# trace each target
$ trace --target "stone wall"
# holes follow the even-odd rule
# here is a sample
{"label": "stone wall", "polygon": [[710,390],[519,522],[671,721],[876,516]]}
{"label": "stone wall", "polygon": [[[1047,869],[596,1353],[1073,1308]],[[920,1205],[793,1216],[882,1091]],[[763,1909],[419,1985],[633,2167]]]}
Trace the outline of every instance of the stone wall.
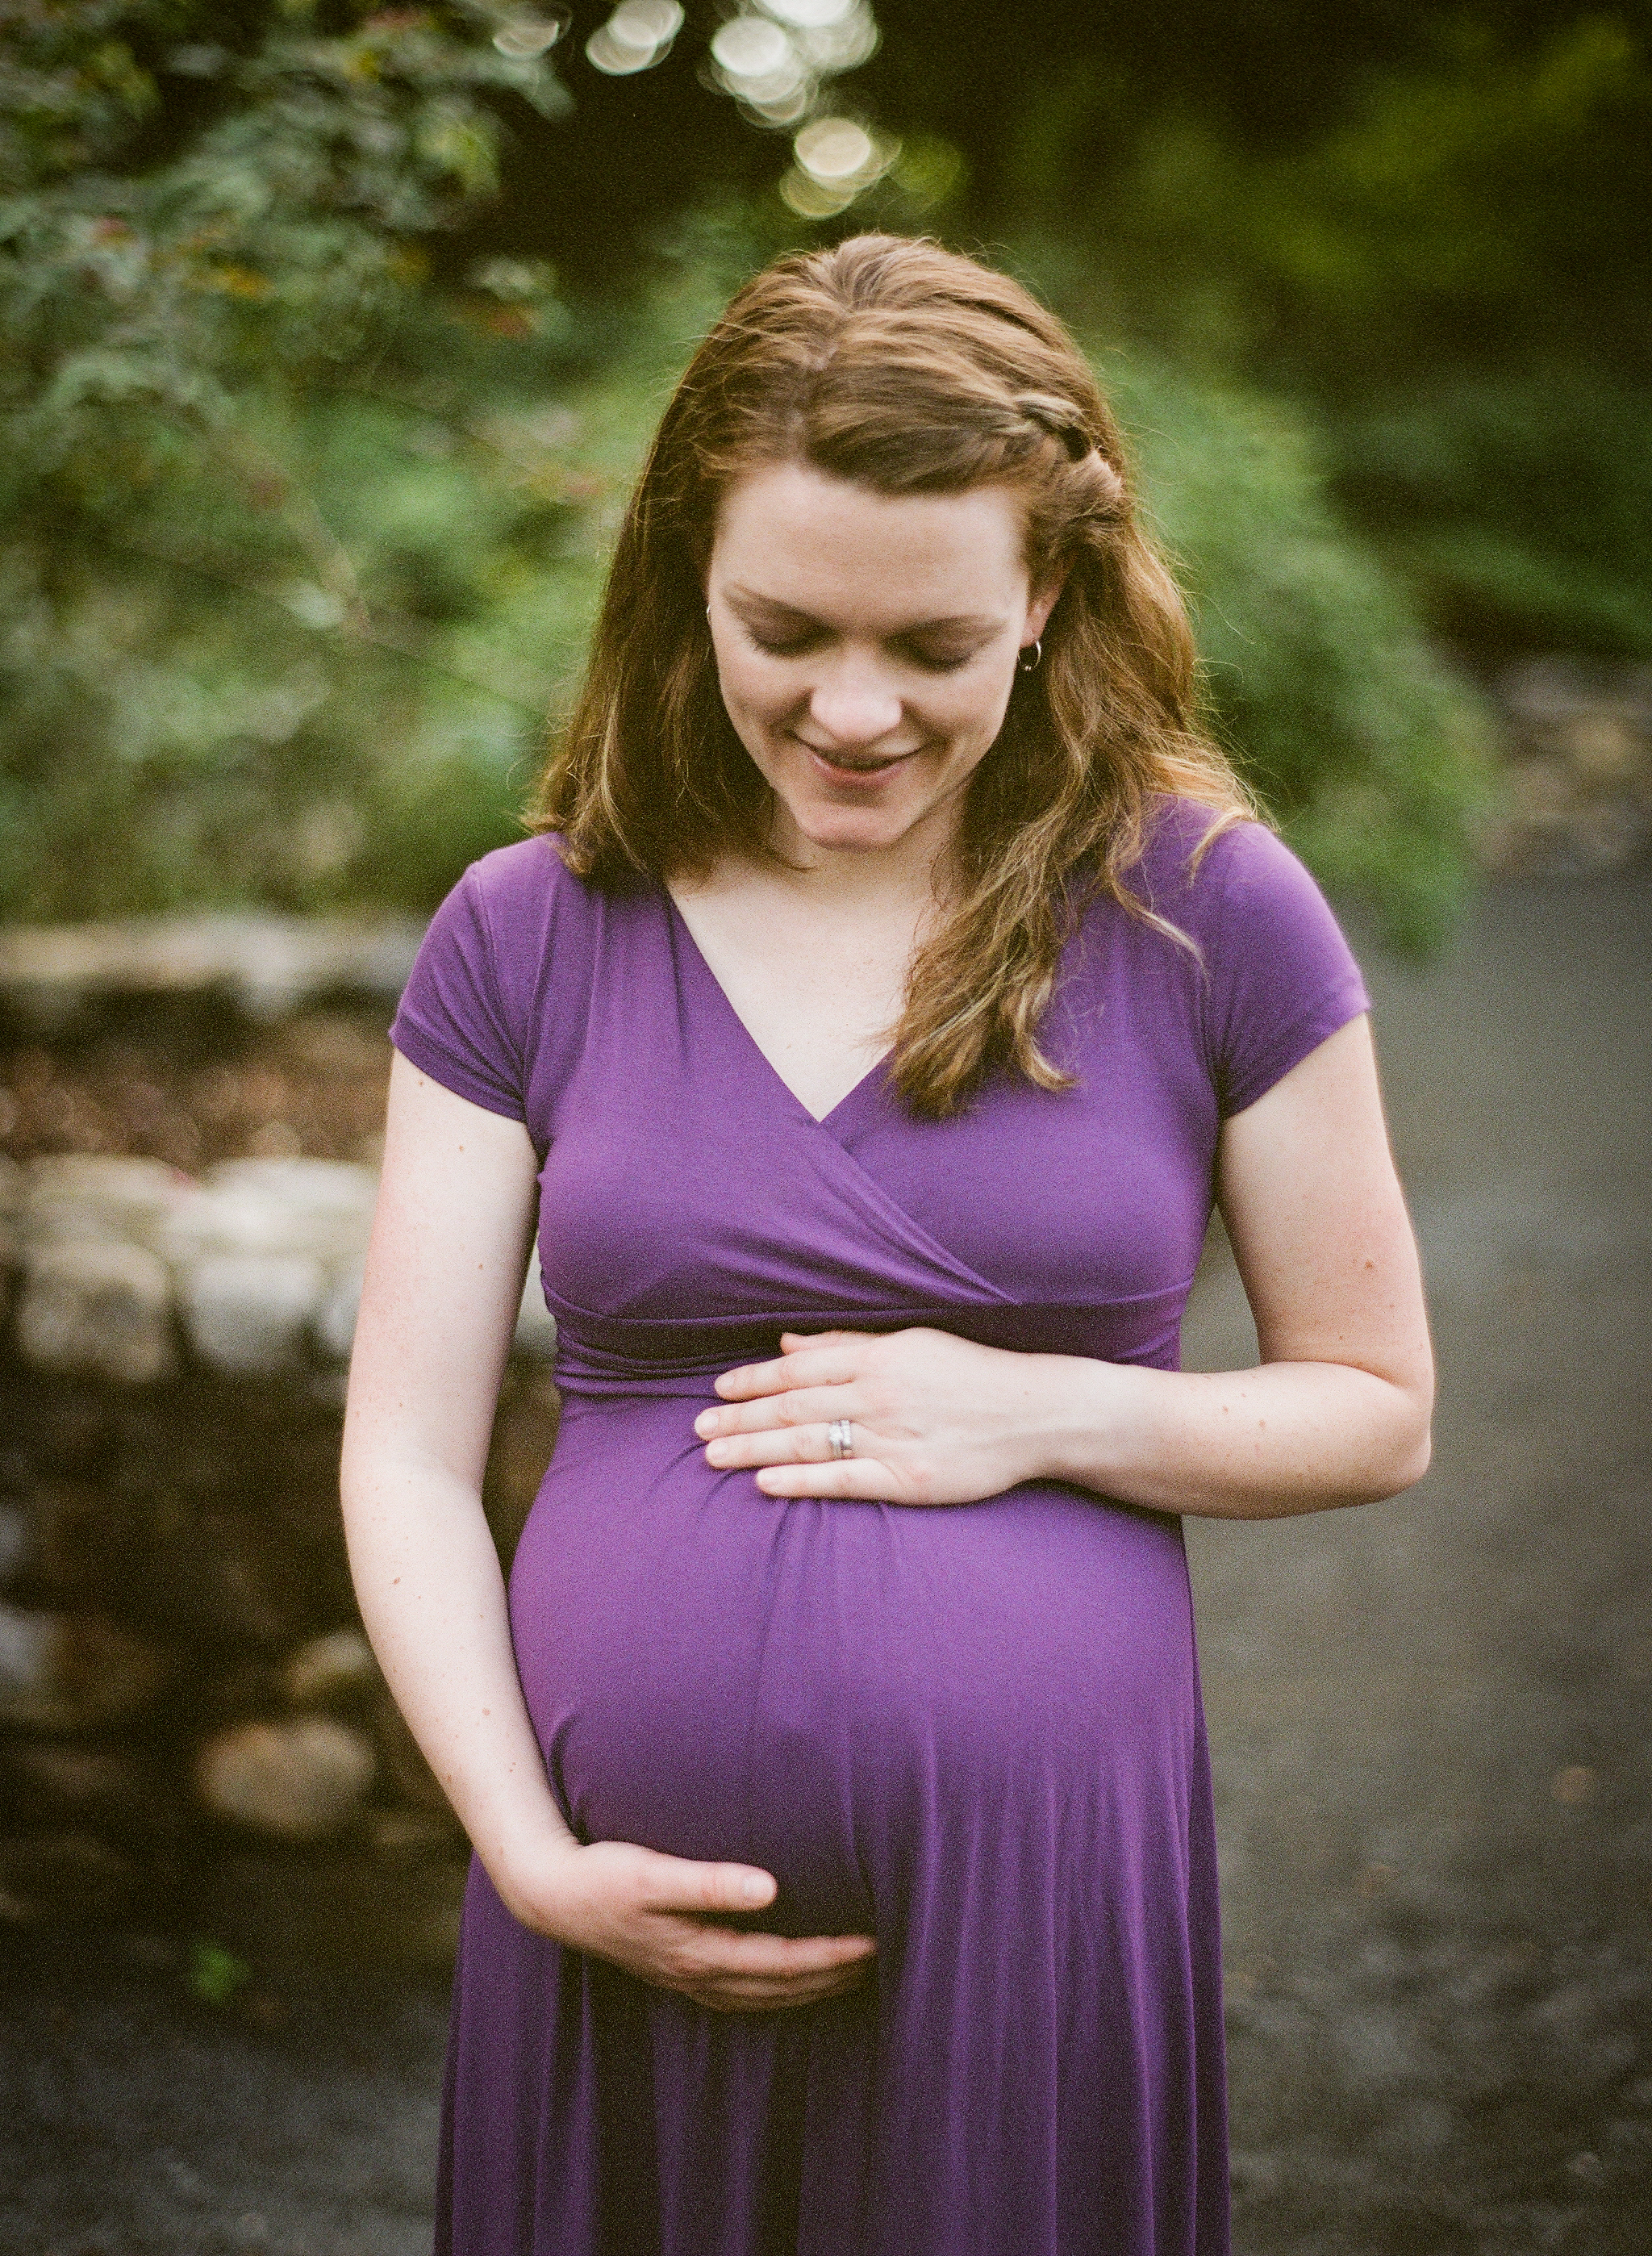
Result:
{"label": "stone wall", "polygon": [[[376,1177],[369,1165],[303,1156],[230,1159],[193,1178],[154,1158],[49,1153],[0,1165],[0,1246],[5,1319],[0,1346],[0,1922],[123,1917],[215,1934],[239,1857],[287,1859],[312,1892],[373,1916],[390,1904],[416,1956],[439,1957],[450,1945],[463,1845],[439,1793],[390,1701],[356,1621],[341,1540],[336,1478],[342,1394]],[[529,1278],[488,1470],[487,1504],[503,1553],[512,1546],[555,1438],[554,1334],[534,1272]]]}

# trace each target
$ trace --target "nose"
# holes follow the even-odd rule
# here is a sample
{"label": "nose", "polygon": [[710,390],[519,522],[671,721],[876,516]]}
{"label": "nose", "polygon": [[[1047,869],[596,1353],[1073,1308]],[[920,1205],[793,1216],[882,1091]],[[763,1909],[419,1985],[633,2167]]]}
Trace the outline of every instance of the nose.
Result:
{"label": "nose", "polygon": [[903,703],[894,684],[876,664],[847,652],[826,670],[811,689],[808,708],[812,733],[818,732],[822,745],[839,749],[868,748],[900,728]]}

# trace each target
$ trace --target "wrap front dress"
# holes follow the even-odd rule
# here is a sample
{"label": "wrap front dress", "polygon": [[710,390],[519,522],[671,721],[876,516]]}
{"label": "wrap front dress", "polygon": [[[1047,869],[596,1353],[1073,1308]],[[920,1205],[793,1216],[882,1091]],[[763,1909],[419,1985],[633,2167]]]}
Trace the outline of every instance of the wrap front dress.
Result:
{"label": "wrap front dress", "polygon": [[1357,968],[1313,881],[1269,832],[1242,824],[1194,857],[1210,818],[1163,802],[1132,885],[1192,946],[1097,899],[1069,941],[1042,1039],[1077,1083],[1054,1093],[1001,1072],[956,1118],[916,1118],[877,1067],[823,1120],[810,1116],[756,1048],[662,889],[603,893],[570,875],[547,838],[505,848],[471,867],[433,919],[392,1033],[418,1068],[476,1104],[525,1122],[541,1161],[540,1258],[566,1408],[554,1455],[514,1559],[510,1602],[518,1672],[553,1788],[575,1834],[772,1870],[784,1932],[874,1932],[875,1973],[845,1998],[771,2014],[717,2015],[523,1928],[474,1864],[466,1899],[445,2098],[437,2242],[441,2256],[1223,2256],[1227,2233],[1218,1906],[1210,1780],[1180,1520],[1051,1484],[942,1510],[765,1498],[749,1472],[712,1470],[692,1427],[719,1371],[775,1352],[781,1329],[938,1328],[990,1344],[1170,1367],[1210,1209],[1219,1129],[1367,1004]]}

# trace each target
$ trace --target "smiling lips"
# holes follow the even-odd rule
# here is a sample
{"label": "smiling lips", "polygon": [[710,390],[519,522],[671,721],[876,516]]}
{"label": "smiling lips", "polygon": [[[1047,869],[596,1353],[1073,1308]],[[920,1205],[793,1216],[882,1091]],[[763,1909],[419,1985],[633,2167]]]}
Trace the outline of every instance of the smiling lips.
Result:
{"label": "smiling lips", "polygon": [[907,752],[889,757],[849,758],[829,754],[799,738],[798,742],[831,780],[860,785],[872,784],[915,756],[917,747]]}

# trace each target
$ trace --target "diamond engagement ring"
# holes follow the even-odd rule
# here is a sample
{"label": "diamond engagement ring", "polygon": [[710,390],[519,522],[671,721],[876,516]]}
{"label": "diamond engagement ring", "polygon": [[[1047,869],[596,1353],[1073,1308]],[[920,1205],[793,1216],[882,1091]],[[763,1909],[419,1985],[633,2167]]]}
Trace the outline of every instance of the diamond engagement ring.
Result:
{"label": "diamond engagement ring", "polygon": [[827,1429],[828,1444],[833,1459],[843,1460],[851,1457],[854,1454],[852,1422],[845,1418],[831,1421]]}

